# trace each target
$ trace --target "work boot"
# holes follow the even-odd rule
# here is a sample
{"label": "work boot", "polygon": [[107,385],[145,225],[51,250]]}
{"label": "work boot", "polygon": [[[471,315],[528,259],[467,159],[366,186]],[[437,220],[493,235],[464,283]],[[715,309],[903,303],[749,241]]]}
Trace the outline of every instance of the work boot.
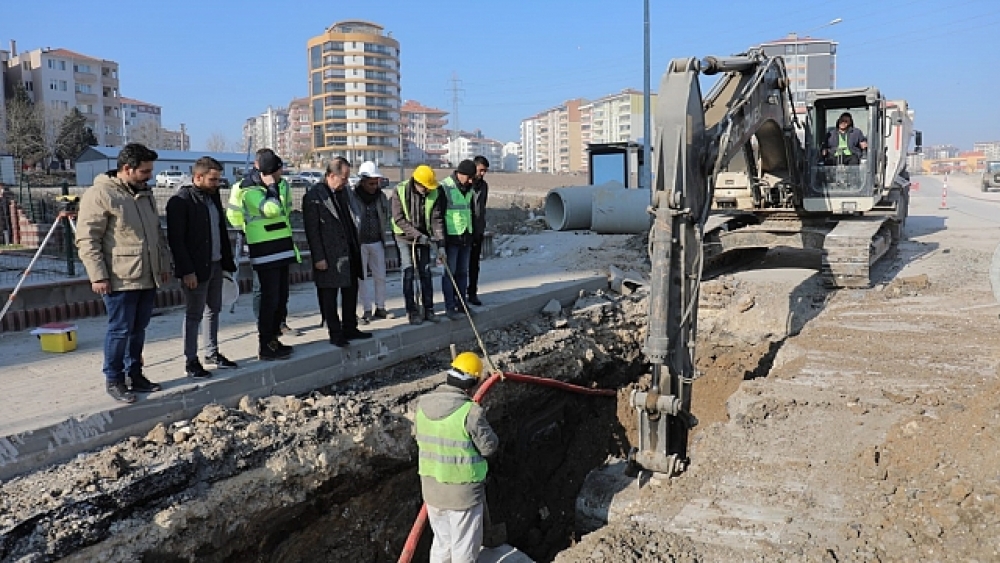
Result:
{"label": "work boot", "polygon": [[410,325],[419,325],[423,323],[423,318],[421,314],[417,312],[408,312],[408,318]]}
{"label": "work boot", "polygon": [[344,337],[349,340],[354,340],[369,339],[374,336],[370,333],[361,331],[356,328],[344,331]]}
{"label": "work boot", "polygon": [[128,376],[131,391],[141,393],[147,393],[160,391],[162,389],[160,385],[149,380],[140,372],[136,374]]}
{"label": "work boot", "polygon": [[292,328],[285,322],[281,323],[280,331],[281,335],[298,336],[302,336],[301,331]]}
{"label": "work boot", "polygon": [[382,308],[376,308],[373,314],[374,319],[385,320],[383,319],[391,318],[389,314],[386,309]]}
{"label": "work boot", "polygon": [[210,365],[214,365],[217,369],[234,369],[238,367],[236,363],[227,358],[220,353],[216,352],[215,354],[205,357],[205,361]]}
{"label": "work boot", "polygon": [[274,360],[283,360],[288,358],[291,354],[290,347],[285,346],[276,340],[272,340],[272,341],[260,347],[258,357],[261,360],[269,361]]}
{"label": "work boot", "polygon": [[447,310],[446,314],[447,318],[454,321],[461,320],[465,317],[462,312],[457,309]]}
{"label": "work boot", "polygon": [[190,378],[207,378],[212,376],[211,372],[207,371],[197,359],[186,362],[186,376]]}
{"label": "work boot", "polygon": [[469,294],[467,298],[467,302],[473,305],[478,306],[482,306],[482,302],[481,302],[478,297],[474,292],[473,294]]}
{"label": "work boot", "polygon": [[367,325],[373,320],[373,316],[372,313],[366,311],[363,315],[363,316],[359,318],[359,322],[362,324]]}
{"label": "work boot", "polygon": [[349,340],[341,334],[337,333],[330,336],[329,343],[337,347],[342,348],[349,346]]}
{"label": "work boot", "polygon": [[440,323],[441,319],[435,315],[435,311],[429,309],[424,312],[424,320],[434,323]]}
{"label": "work boot", "polygon": [[129,404],[136,402],[136,395],[130,391],[124,382],[120,381],[108,381],[107,386],[107,393],[117,401]]}

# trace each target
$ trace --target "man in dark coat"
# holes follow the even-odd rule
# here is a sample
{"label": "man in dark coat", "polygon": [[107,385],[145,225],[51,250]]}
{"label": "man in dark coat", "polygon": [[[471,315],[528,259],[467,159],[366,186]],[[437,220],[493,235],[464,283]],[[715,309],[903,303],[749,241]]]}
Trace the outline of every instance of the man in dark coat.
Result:
{"label": "man in dark coat", "polygon": [[201,157],[193,166],[193,185],[183,185],[168,201],[166,211],[169,244],[173,259],[175,277],[180,278],[186,301],[186,312],[182,330],[186,363],[186,376],[194,378],[202,378],[211,376],[198,359],[198,328],[200,322],[206,351],[205,361],[219,368],[237,368],[236,364],[221,354],[218,348],[219,315],[222,305],[223,272],[234,273],[236,269],[218,189],[223,168],[220,162],[210,157]]}
{"label": "man in dark coat", "polygon": [[[318,183],[309,190],[303,198],[302,213],[313,266],[313,277],[319,294],[319,306],[323,310],[331,344],[340,347],[348,346],[350,340],[371,338],[371,334],[358,330],[357,304],[359,281],[363,276],[361,253],[357,227],[358,217],[351,199],[351,190],[347,188],[351,165],[345,158],[337,157],[327,167],[324,181]],[[342,317],[337,312],[338,293],[340,294]]]}
{"label": "man in dark coat", "polygon": [[853,116],[848,112],[844,112],[838,119],[837,126],[829,130],[822,151],[822,155],[828,165],[842,164],[851,165],[859,165],[864,152],[868,147],[867,139],[862,131],[854,127]]}
{"label": "man in dark coat", "polygon": [[482,249],[486,228],[486,220],[485,216],[488,196],[488,185],[484,178],[489,168],[489,160],[480,154],[473,159],[476,169],[476,174],[473,180],[473,235],[469,267],[469,274],[467,290],[467,302],[481,307],[482,303],[478,297],[480,264]]}

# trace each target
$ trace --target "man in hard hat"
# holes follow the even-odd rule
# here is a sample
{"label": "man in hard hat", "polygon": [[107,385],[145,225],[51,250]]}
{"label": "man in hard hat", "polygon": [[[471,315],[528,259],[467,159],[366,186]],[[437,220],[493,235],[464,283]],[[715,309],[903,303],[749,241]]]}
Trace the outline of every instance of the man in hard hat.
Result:
{"label": "man in hard hat", "polygon": [[206,350],[205,361],[219,368],[237,368],[236,364],[221,354],[218,348],[219,314],[222,308],[223,272],[234,273],[236,269],[218,189],[223,166],[217,159],[205,156],[197,160],[192,168],[192,183],[181,186],[168,201],[166,211],[168,239],[173,259],[175,277],[180,278],[186,302],[185,320],[182,325],[186,376],[193,378],[205,378],[213,375],[204,368],[198,357],[198,331],[200,323]]}
{"label": "man in hard hat", "polygon": [[415,430],[419,453],[418,469],[423,497],[428,509],[428,519],[434,535],[430,553],[430,562],[474,563],[482,546],[485,497],[484,483],[488,469],[486,458],[498,450],[499,440],[480,408],[469,396],[482,379],[483,364],[479,356],[472,352],[464,352],[456,356],[446,374],[446,382],[419,399],[415,419]]}
{"label": "man in hard hat", "polygon": [[363,277],[360,287],[360,301],[363,312],[361,322],[366,324],[374,320],[388,319],[389,314],[386,308],[386,275],[387,269],[386,250],[397,245],[392,230],[390,203],[380,186],[383,177],[374,161],[365,161],[358,169],[359,182],[355,188],[356,201],[360,202],[360,207],[358,231],[360,239]]}
{"label": "man in hard hat", "polygon": [[442,280],[442,286],[447,318],[454,320],[465,318],[466,308],[464,303],[468,282],[469,263],[473,238],[473,218],[472,214],[473,190],[473,180],[476,175],[476,164],[471,160],[467,159],[460,162],[456,170],[441,182],[441,190],[446,200],[445,223],[446,230],[445,249],[447,260],[447,269]]}
{"label": "man in hard hat", "polygon": [[260,309],[258,316],[258,357],[262,360],[280,360],[290,358],[293,349],[278,340],[287,311],[289,292],[289,265],[300,261],[299,251],[293,241],[290,217],[292,208],[291,189],[282,177],[283,162],[273,150],[261,149],[257,154],[257,168],[233,186],[227,208],[227,217],[233,226],[244,230],[252,267],[257,275],[261,291]]}
{"label": "man in hard hat", "polygon": [[[436,323],[441,320],[435,316],[433,308],[433,283],[431,273],[431,261],[432,245],[439,250],[443,251],[445,230],[444,221],[445,198],[439,197],[438,184],[434,170],[425,164],[416,167],[411,178],[398,184],[391,194],[392,228],[399,247],[403,274],[403,289],[405,304],[410,324],[419,325],[425,320]],[[414,284],[419,276],[422,311],[416,302]]]}
{"label": "man in hard hat", "polygon": [[473,194],[472,211],[473,233],[469,263],[469,273],[467,291],[467,302],[481,307],[482,303],[478,297],[480,265],[482,250],[486,229],[486,221],[485,217],[488,195],[488,185],[484,178],[489,168],[489,160],[480,154],[473,159],[476,169],[476,173],[473,179]]}

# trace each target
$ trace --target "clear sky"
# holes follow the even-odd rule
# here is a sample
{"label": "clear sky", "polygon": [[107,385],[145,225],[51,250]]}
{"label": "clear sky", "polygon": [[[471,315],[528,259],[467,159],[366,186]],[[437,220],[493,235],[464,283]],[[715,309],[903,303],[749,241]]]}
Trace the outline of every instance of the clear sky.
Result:
{"label": "clear sky", "polygon": [[[457,75],[459,91],[458,120],[462,129],[480,129],[488,136],[503,141],[518,140],[519,121],[573,97],[594,98],[630,87],[642,90],[643,1],[639,0],[371,1],[290,0],[286,2],[250,0],[154,0],[146,1],[4,0],[0,18],[0,42],[16,39],[19,51],[60,47],[119,62],[122,95],[163,106],[163,126],[173,129],[185,122],[196,150],[216,131],[235,143],[245,119],[307,93],[306,42],[336,21],[358,19],[379,23],[401,42],[402,97],[452,112],[451,78]],[[652,85],[654,92],[670,58],[732,54],[759,42],[777,39],[792,31],[838,41],[838,87],[878,86],[888,98],[908,98],[927,145],[948,143],[969,149],[974,141],[1000,140],[1000,0],[873,0],[866,2],[808,2],[801,0],[651,0]],[[836,17],[844,20],[838,25],[820,28]]]}

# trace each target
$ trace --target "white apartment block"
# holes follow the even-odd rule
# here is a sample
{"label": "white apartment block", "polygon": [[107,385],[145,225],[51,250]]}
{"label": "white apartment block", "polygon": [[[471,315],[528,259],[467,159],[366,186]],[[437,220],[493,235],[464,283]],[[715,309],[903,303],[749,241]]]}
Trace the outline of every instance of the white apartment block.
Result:
{"label": "white apartment block", "polygon": [[134,138],[134,134],[137,130],[150,128],[157,130],[162,128],[162,108],[157,105],[137,100],[131,98],[121,97],[120,101],[122,109],[123,123],[125,134],[125,142],[128,142]]}
{"label": "white apartment block", "polygon": [[427,107],[413,100],[405,100],[400,109],[402,124],[403,148],[403,163],[408,164],[426,164],[436,167],[443,166],[447,163],[456,166],[458,161],[449,161],[447,155],[449,148],[449,135],[446,129],[448,112],[435,108]]}
{"label": "white apartment block", "polygon": [[117,147],[122,140],[121,107],[119,93],[119,67],[117,62],[92,57],[64,49],[38,49],[18,54],[13,41],[7,71],[9,84],[23,86],[36,105],[43,108],[49,118],[58,119],[75,107],[85,116],[100,145]]}
{"label": "white apartment block", "polygon": [[827,90],[836,88],[836,56],[837,42],[804,36],[800,37],[793,32],[784,38],[759,45],[769,57],[783,56],[794,102],[796,106],[804,107],[807,92],[811,90]]}
{"label": "white apartment block", "polygon": [[243,129],[243,147],[247,146],[247,141],[251,141],[250,151],[254,152],[262,148],[269,148],[273,150],[280,156],[287,160],[289,152],[288,137],[285,133],[289,125],[289,111],[285,108],[275,108],[268,106],[267,110],[257,116],[247,119]]}
{"label": "white apartment block", "polygon": [[535,143],[537,124],[535,118],[530,118],[522,121],[520,127],[521,147],[521,151],[519,155],[519,164],[518,169],[523,172],[537,172],[536,166],[537,156],[537,148]]}
{"label": "white apartment block", "polygon": [[584,100],[570,100],[564,104],[545,111],[527,120],[522,121],[521,132],[521,144],[523,153],[521,163],[523,171],[550,173],[567,173],[580,171],[581,160],[578,155],[585,150],[582,140],[581,106]]}
{"label": "white apartment block", "polygon": [[991,161],[1000,160],[1000,141],[993,141],[989,142],[977,142],[973,144],[973,152],[982,152],[985,156],[986,160]]}
{"label": "white apartment block", "polygon": [[452,140],[447,143],[447,150],[446,157],[453,167],[463,160],[472,159],[480,155],[484,156],[491,164],[491,167],[501,161],[503,144],[499,142],[491,139],[466,135],[461,135]]}
{"label": "white apartment block", "polygon": [[497,170],[505,172],[516,172],[520,169],[521,149],[520,143],[513,142],[509,142],[503,145],[500,163],[494,163],[491,160],[491,170]]}
{"label": "white apartment block", "polygon": [[[603,97],[581,106],[581,123],[587,125],[582,130],[582,136],[585,144],[594,143],[638,142],[642,140],[644,112],[642,91],[627,89],[619,93]],[[656,94],[651,92],[652,117],[655,121]]]}

